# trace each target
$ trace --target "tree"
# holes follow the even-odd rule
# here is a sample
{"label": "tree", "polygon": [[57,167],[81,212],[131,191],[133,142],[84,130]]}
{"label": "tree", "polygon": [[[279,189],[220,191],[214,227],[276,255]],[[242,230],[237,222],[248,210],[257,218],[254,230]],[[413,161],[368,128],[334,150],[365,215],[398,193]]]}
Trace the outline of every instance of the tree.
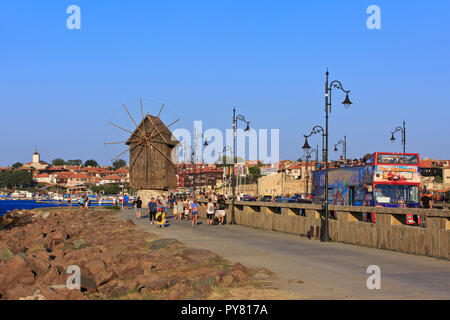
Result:
{"label": "tree", "polygon": [[119,159],[117,160],[112,163],[112,166],[113,170],[117,170],[127,165],[126,161],[122,159]]}
{"label": "tree", "polygon": [[253,167],[249,167],[249,177],[248,181],[251,183],[256,183],[259,177],[261,177],[261,171],[259,167],[257,166],[251,166]]}
{"label": "tree", "polygon": [[94,193],[103,193],[104,189],[104,186],[102,185],[97,185],[99,186],[94,185],[90,187],[91,191]]}
{"label": "tree", "polygon": [[57,159],[52,160],[52,165],[55,166],[62,166],[66,164],[66,163],[63,159],[59,158],[55,158]]}
{"label": "tree", "polygon": [[82,160],[78,159],[74,160],[68,160],[66,164],[70,166],[78,166],[82,165]]}
{"label": "tree", "polygon": [[17,162],[13,164],[12,167],[13,170],[17,169],[23,166],[23,164],[19,162]]}
{"label": "tree", "polygon": [[438,175],[438,176],[435,177],[435,183],[439,183],[438,184],[442,183],[442,177]]}
{"label": "tree", "polygon": [[86,160],[85,164],[84,165],[84,166],[88,167],[86,166],[93,167],[99,167],[98,163],[95,160],[91,159],[90,160]]}
{"label": "tree", "polygon": [[0,173],[0,186],[2,187],[13,188],[18,188],[26,186],[29,186],[33,184],[32,175],[31,173],[26,171],[20,170],[15,170],[11,171],[8,171]]}
{"label": "tree", "polygon": [[110,195],[114,194],[118,194],[121,190],[121,189],[118,185],[114,184],[110,184],[112,185],[105,185],[104,188],[104,193],[106,194],[110,194]]}
{"label": "tree", "polygon": [[259,178],[261,176],[261,172],[260,168],[256,166],[251,166],[253,167],[249,167],[249,174],[255,177],[255,178]]}

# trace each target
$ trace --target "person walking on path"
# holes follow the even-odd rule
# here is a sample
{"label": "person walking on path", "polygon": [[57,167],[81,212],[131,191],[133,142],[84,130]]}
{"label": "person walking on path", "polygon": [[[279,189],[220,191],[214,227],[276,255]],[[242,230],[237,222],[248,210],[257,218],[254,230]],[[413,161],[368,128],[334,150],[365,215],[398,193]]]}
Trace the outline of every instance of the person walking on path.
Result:
{"label": "person walking on path", "polygon": [[194,200],[191,206],[192,210],[192,222],[193,226],[197,226],[198,224],[198,209],[199,209],[198,205],[197,200]]}
{"label": "person walking on path", "polygon": [[166,215],[162,208],[160,208],[156,214],[156,219],[158,228],[161,228],[165,226],[165,219]]}
{"label": "person walking on path", "polygon": [[148,204],[148,209],[150,224],[154,224],[153,220],[156,218],[157,206],[156,202],[155,202],[154,198],[151,198],[151,200]]}
{"label": "person walking on path", "polygon": [[214,204],[212,202],[211,198],[209,198],[207,205],[206,211],[207,215],[207,225],[211,226],[214,218],[214,214],[215,208]]}
{"label": "person walking on path", "polygon": [[173,201],[170,197],[169,201],[171,202],[170,207],[174,209],[172,209],[173,215],[175,218],[175,220],[179,220],[178,213],[178,207],[176,202],[174,206],[173,203]]}
{"label": "person walking on path", "polygon": [[139,196],[136,201],[135,208],[136,212],[136,216],[139,220],[141,217],[142,205],[142,201]]}
{"label": "person walking on path", "polygon": [[68,199],[68,207],[72,207],[71,198],[69,194]]}
{"label": "person walking on path", "polygon": [[188,199],[190,200],[188,202],[189,210],[189,219],[192,219],[192,206],[194,202],[192,197]]}
{"label": "person walking on path", "polygon": [[217,216],[219,220],[219,225],[223,225],[224,221],[225,213],[225,198],[221,195],[219,195],[219,196],[216,207],[217,209]]}
{"label": "person walking on path", "polygon": [[181,220],[183,219],[184,209],[183,201],[180,197],[180,199],[178,199],[177,203],[176,203],[178,215],[178,219]]}
{"label": "person walking on path", "polygon": [[127,195],[124,195],[123,198],[123,207],[124,209],[128,207],[128,200],[129,200]]}
{"label": "person walking on path", "polygon": [[80,195],[79,202],[79,206],[80,212],[84,210],[85,206],[84,205],[84,195]]}
{"label": "person walking on path", "polygon": [[189,220],[189,218],[190,210],[189,205],[187,201],[183,201],[184,210],[184,214],[186,219]]}

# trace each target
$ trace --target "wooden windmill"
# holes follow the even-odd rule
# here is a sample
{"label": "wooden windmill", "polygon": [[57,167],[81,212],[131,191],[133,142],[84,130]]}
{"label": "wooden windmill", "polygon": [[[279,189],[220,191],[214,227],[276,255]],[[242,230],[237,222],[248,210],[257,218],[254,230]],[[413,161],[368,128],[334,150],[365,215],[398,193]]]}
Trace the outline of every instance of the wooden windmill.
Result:
{"label": "wooden windmill", "polygon": [[167,190],[176,188],[176,165],[172,158],[172,151],[179,143],[168,128],[179,120],[178,119],[167,126],[162,121],[159,117],[163,109],[164,103],[156,117],[143,112],[142,99],[140,101],[142,120],[137,124],[126,107],[122,105],[133,123],[136,127],[134,131],[125,129],[111,122],[110,124],[131,134],[127,141],[107,143],[109,144],[125,143],[129,148],[114,158],[113,161],[129,151],[129,161],[130,187],[134,189],[143,190]]}

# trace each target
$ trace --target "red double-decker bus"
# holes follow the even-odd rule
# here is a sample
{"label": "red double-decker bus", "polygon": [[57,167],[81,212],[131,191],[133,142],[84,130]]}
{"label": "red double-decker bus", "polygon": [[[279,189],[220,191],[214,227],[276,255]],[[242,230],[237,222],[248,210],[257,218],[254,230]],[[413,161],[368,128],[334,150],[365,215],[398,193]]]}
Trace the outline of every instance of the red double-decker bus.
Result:
{"label": "red double-decker bus", "polygon": [[[328,194],[329,204],[361,206],[386,207],[418,207],[420,204],[420,163],[419,154],[413,153],[395,153],[375,152],[366,161],[364,165],[355,167],[343,167],[329,170],[328,175],[329,182],[328,189]],[[313,202],[318,203],[323,202],[324,198],[325,180],[325,172],[320,170],[313,172]],[[412,215],[407,215],[407,224],[413,224],[415,223]],[[365,217],[368,220],[375,221],[375,214]]]}

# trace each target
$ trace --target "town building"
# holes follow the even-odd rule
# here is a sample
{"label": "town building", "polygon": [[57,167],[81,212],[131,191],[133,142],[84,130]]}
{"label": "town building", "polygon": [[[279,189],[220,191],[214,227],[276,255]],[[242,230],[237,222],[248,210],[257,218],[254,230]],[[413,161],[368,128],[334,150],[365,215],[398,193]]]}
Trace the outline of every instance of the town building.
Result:
{"label": "town building", "polygon": [[31,169],[42,170],[47,168],[50,166],[47,162],[43,161],[40,160],[40,154],[38,153],[37,146],[36,149],[32,156],[32,162],[27,163],[22,166],[25,169]]}
{"label": "town building", "polygon": [[186,165],[178,167],[177,175],[177,188],[196,188],[213,189],[221,185],[223,177],[223,169],[219,168],[211,167],[204,164],[199,164],[195,165]]}

